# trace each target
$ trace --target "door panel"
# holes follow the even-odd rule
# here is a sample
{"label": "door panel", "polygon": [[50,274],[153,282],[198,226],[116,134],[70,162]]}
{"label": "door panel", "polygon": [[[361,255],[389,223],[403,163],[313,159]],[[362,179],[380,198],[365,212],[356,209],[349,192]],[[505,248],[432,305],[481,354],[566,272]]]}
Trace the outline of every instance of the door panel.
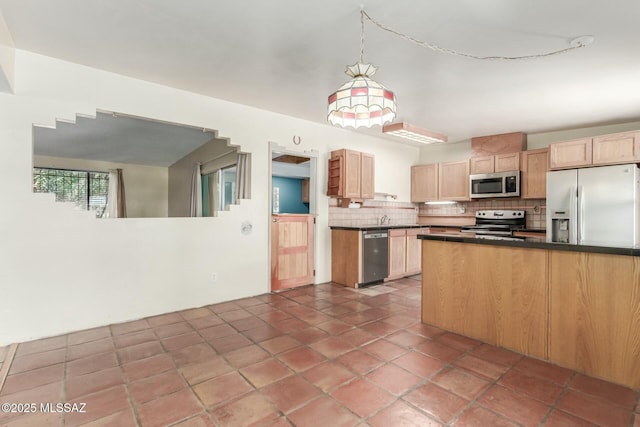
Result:
{"label": "door panel", "polygon": [[275,291],[303,285],[313,284],[314,272],[314,215],[272,215],[271,237],[272,241],[271,248],[271,289]]}

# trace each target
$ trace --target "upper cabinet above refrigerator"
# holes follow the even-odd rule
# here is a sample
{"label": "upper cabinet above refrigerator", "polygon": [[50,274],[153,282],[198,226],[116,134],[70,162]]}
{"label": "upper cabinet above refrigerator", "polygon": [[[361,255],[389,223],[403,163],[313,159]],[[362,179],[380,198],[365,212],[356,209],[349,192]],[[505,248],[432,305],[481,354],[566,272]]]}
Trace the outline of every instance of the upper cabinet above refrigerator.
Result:
{"label": "upper cabinet above refrigerator", "polygon": [[563,169],[604,165],[623,164],[635,162],[640,162],[640,131],[634,131],[579,139],[556,143],[549,145],[550,155],[550,169]]}

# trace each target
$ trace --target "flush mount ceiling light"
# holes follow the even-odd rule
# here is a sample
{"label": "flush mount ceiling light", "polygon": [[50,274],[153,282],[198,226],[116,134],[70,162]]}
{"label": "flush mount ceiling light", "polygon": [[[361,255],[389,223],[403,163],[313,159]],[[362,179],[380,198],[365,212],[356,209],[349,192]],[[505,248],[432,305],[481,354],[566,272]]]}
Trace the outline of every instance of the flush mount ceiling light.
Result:
{"label": "flush mount ceiling light", "polygon": [[448,142],[448,136],[419,128],[404,122],[399,122],[390,124],[384,125],[382,131],[386,134],[408,139],[421,143],[428,144],[444,142]]}
{"label": "flush mount ceiling light", "polygon": [[[361,8],[361,26],[360,57],[358,63],[347,67],[346,73],[354,79],[345,84],[328,97],[328,121],[335,125],[346,127],[370,127],[374,125],[381,125],[393,121],[396,115],[396,99],[394,93],[375,81],[371,79],[378,68],[364,62],[364,22],[365,18],[381,29],[405,40],[437,52],[479,60],[512,60],[537,59],[565,53],[588,46],[595,41],[593,36],[580,36],[569,41],[570,47],[544,53],[520,56],[481,56],[457,51],[419,40],[388,27],[373,19]],[[427,143],[436,142],[443,142],[440,137],[444,136],[444,142],[447,136],[435,134],[435,138],[431,137],[432,132],[420,130],[418,131],[403,129],[383,132]]]}
{"label": "flush mount ceiling light", "polygon": [[393,120],[396,114],[396,99],[394,93],[370,78],[378,71],[374,65],[364,63],[364,24],[365,12],[361,9],[361,24],[360,57],[357,63],[348,67],[345,73],[352,77],[351,81],[346,83],[328,97],[328,122],[343,127],[365,127],[369,128],[374,125],[382,125]]}

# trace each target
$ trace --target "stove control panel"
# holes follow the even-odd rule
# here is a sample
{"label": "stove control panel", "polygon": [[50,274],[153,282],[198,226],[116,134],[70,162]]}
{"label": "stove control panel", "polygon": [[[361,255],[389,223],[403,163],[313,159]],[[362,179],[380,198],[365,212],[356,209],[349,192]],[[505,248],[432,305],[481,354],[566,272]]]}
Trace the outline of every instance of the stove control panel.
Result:
{"label": "stove control panel", "polygon": [[489,219],[517,219],[525,217],[525,210],[478,210],[475,215],[476,218]]}

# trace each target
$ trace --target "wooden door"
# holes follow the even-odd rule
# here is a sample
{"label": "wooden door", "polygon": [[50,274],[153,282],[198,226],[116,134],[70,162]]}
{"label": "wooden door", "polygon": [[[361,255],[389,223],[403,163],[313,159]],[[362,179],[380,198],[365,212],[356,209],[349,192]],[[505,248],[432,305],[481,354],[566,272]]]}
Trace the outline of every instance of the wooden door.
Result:
{"label": "wooden door", "polygon": [[464,201],[469,200],[469,160],[454,162],[440,163],[439,168],[439,179],[438,183],[439,187],[439,200]]}
{"label": "wooden door", "polygon": [[503,172],[516,171],[520,170],[520,151],[515,153],[500,154],[495,156],[495,162],[494,172]]}
{"label": "wooden door", "polygon": [[592,139],[590,138],[581,139],[550,144],[549,148],[550,158],[550,169],[576,168],[582,166],[588,166],[592,164]]}
{"label": "wooden door", "polygon": [[494,172],[495,164],[495,156],[484,156],[482,157],[472,157],[470,160],[470,174],[485,174]]}
{"label": "wooden door", "polygon": [[593,138],[593,165],[621,164],[628,163],[636,163],[640,161],[640,132],[630,132],[626,133],[621,133]]}
{"label": "wooden door", "polygon": [[521,166],[522,174],[522,188],[521,197],[524,199],[546,199],[546,176],[548,169],[548,149],[544,149],[532,150],[526,151],[522,153],[522,162]]}
{"label": "wooden door", "polygon": [[415,202],[438,201],[438,164],[428,164],[426,165],[420,165],[412,166],[411,171],[411,201]]}
{"label": "wooden door", "polygon": [[271,291],[276,291],[298,286],[313,284],[314,278],[314,215],[289,214],[287,215],[272,215],[271,232]]}
{"label": "wooden door", "polygon": [[361,192],[360,197],[364,199],[373,199],[375,196],[375,159],[374,155],[366,153],[361,153]]}

